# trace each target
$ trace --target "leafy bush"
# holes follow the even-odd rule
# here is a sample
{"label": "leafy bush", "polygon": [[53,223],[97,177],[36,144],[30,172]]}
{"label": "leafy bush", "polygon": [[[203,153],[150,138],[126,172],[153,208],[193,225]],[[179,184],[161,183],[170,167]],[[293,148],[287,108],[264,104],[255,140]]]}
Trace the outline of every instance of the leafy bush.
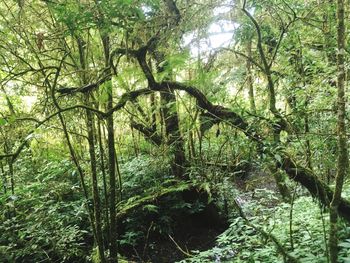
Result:
{"label": "leafy bush", "polygon": [[123,196],[124,200],[131,204],[141,200],[145,199],[149,196],[151,197],[163,192],[169,192],[160,198],[154,198],[152,202],[146,202],[137,209],[130,211],[125,219],[121,223],[124,231],[120,237],[119,241],[121,245],[135,246],[145,240],[150,233],[158,235],[164,235],[171,234],[176,224],[176,220],[186,215],[198,212],[204,207],[200,202],[189,203],[185,202],[181,193],[186,187],[186,183],[177,181],[171,174],[169,162],[156,157],[144,156],[141,155],[121,165],[121,169],[123,177]]}
{"label": "leafy bush", "polygon": [[121,170],[123,184],[122,188],[123,194],[123,199],[129,198],[147,191],[147,189],[160,187],[163,182],[170,179],[175,179],[171,174],[169,160],[161,157],[156,157],[141,155],[140,156],[133,158],[122,164],[120,168]]}
{"label": "leafy bush", "polygon": [[78,192],[78,187],[71,182],[76,180],[72,177],[72,170],[68,162],[53,163],[49,162],[36,176],[34,181],[16,188],[16,196],[4,195],[0,197],[0,208],[3,212],[0,216],[0,231],[2,234],[0,237],[0,258],[5,262],[51,262],[55,261],[66,262],[84,262],[84,258],[87,253],[88,243],[87,241],[92,238],[89,234],[89,225],[82,195]]}
{"label": "leafy bush", "polygon": [[[180,262],[184,263],[205,262],[268,262],[274,263],[279,262],[284,262],[282,257],[278,252],[276,248],[275,243],[265,236],[261,234],[260,229],[267,233],[272,234],[283,246],[288,253],[306,263],[327,262],[325,244],[324,233],[328,234],[327,225],[328,214],[322,213],[318,205],[309,197],[304,196],[297,199],[294,204],[293,211],[293,225],[292,223],[294,249],[291,249],[289,226],[290,214],[290,204],[282,204],[271,208],[261,204],[267,203],[268,199],[273,200],[275,196],[265,193],[266,198],[265,202],[251,200],[249,203],[243,204],[243,210],[248,216],[249,223],[243,218],[237,215],[232,221],[229,228],[217,237],[217,245],[213,248],[204,252],[192,251],[196,255]],[[325,222],[325,233],[323,230],[323,222]],[[262,189],[259,194],[264,193]],[[346,246],[345,243],[340,243]]]}

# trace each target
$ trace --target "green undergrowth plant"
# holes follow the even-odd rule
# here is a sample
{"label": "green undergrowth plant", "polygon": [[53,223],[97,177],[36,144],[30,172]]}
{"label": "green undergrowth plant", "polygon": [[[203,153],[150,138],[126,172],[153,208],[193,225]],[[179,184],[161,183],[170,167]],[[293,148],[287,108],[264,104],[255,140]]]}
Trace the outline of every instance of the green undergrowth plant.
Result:
{"label": "green undergrowth plant", "polygon": [[158,156],[154,157],[147,155],[140,155],[130,159],[120,165],[120,168],[122,176],[122,183],[123,199],[127,199],[134,196],[144,192],[148,189],[153,188],[160,187],[163,182],[174,178],[171,174],[171,170],[168,158]]}
{"label": "green undergrowth plant", "polygon": [[[345,222],[340,220],[339,225],[339,230],[338,234],[339,236],[339,240],[340,240],[338,245],[339,247],[339,260],[342,262],[346,263],[350,263],[350,229],[349,225]],[[349,200],[350,198],[350,182],[348,179],[344,184],[342,195],[345,199]]]}
{"label": "green undergrowth plant", "polygon": [[[231,224],[228,229],[218,236],[216,246],[209,250],[200,252],[198,251],[191,251],[196,255],[181,261],[182,263],[207,262],[269,262],[273,263],[280,262],[285,262],[273,239],[277,240],[287,254],[303,263],[316,263],[327,262],[327,249],[324,235],[328,233],[328,215],[311,197],[305,196],[300,196],[294,201],[292,215],[291,212],[291,205],[286,203],[280,203],[275,206],[268,206],[269,202],[272,202],[276,198],[272,192],[261,189],[255,194],[257,199],[244,200],[244,198],[235,198],[245,215],[244,219],[237,212],[232,214]],[[343,228],[342,237],[344,242],[340,243],[341,251],[343,256],[341,262],[346,262],[346,253],[345,248],[349,249],[350,245],[350,241],[343,238],[349,230],[348,228]],[[257,201],[263,198],[263,202]]]}
{"label": "green undergrowth plant", "polygon": [[[8,194],[0,196],[0,230],[1,234],[0,239],[0,256],[1,262],[83,262],[91,244],[91,238],[87,213],[84,204],[84,199],[80,192],[73,170],[69,162],[46,162],[43,168],[36,174],[32,174],[32,180],[26,184],[17,184],[15,195]],[[28,173],[31,168],[27,168]],[[26,177],[31,177],[27,173]]]}
{"label": "green undergrowth plant", "polygon": [[142,243],[146,243],[150,235],[154,236],[165,237],[169,234],[173,234],[174,229],[177,225],[177,221],[191,214],[201,211],[204,206],[201,202],[188,203],[183,198],[183,192],[190,189],[195,185],[187,181],[177,179],[172,175],[168,159],[161,157],[156,157],[141,155],[129,160],[121,165],[121,171],[123,178],[123,200],[118,206],[119,215],[122,219],[121,224],[121,233],[119,241],[122,246],[130,247],[134,247]]}

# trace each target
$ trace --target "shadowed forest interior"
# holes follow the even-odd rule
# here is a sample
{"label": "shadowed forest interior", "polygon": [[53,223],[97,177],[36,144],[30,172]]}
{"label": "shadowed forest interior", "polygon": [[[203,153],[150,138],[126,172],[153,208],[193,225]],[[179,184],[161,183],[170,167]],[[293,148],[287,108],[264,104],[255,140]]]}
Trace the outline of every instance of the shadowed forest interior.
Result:
{"label": "shadowed forest interior", "polygon": [[348,173],[348,125],[349,121],[348,92],[350,42],[348,36],[350,1],[339,0],[0,0],[0,262],[95,262],[169,262],[192,263],[212,262],[323,263],[350,262],[350,184]]}

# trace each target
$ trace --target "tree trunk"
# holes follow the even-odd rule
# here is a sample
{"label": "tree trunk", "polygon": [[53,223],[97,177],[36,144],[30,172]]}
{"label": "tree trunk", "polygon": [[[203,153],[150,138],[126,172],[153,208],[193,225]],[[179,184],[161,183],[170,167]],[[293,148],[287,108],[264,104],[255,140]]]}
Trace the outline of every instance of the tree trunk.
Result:
{"label": "tree trunk", "polygon": [[344,0],[337,0],[337,44],[338,48],[337,61],[338,70],[337,83],[338,92],[337,104],[338,108],[337,119],[338,152],[337,167],[337,173],[335,183],[335,188],[332,200],[330,204],[330,220],[329,243],[329,251],[331,263],[336,263],[338,255],[337,220],[338,216],[337,211],[341,200],[341,196],[344,179],[346,175],[348,164],[347,139],[345,121],[346,110],[345,105],[345,41],[344,4]]}
{"label": "tree trunk", "polygon": [[[280,132],[288,127],[286,120],[281,116],[281,113],[277,110],[276,105],[276,100],[275,85],[273,79],[271,67],[272,67],[274,56],[270,62],[268,62],[267,58],[262,45],[262,34],[261,29],[258,23],[255,19],[245,8],[245,1],[244,3],[243,12],[245,13],[254,25],[255,27],[258,39],[257,42],[257,48],[262,64],[263,72],[267,80],[267,87],[269,99],[269,109],[275,118],[272,129],[273,135],[273,140],[276,147],[280,142]],[[281,194],[284,200],[291,200],[291,195],[289,190],[285,183],[282,175],[278,173],[276,166],[271,166],[271,171],[274,176],[276,183]],[[281,37],[284,35],[282,33]]]}
{"label": "tree trunk", "polygon": [[[250,110],[254,115],[256,112],[256,107],[255,102],[254,91],[253,80],[251,63],[249,59],[247,59],[246,64],[246,72],[247,78],[246,78],[248,90],[249,98]],[[249,39],[247,45],[247,53],[248,57],[251,57],[252,55],[252,39]]]}
{"label": "tree trunk", "polygon": [[2,160],[0,160],[0,168],[2,176],[3,186],[4,194],[8,193],[7,192],[7,179],[4,169]]}
{"label": "tree trunk", "polygon": [[[109,187],[109,199],[110,221],[110,232],[109,234],[110,238],[109,251],[110,253],[109,262],[114,263],[118,263],[117,246],[117,230],[116,207],[116,191],[116,173],[117,171],[120,179],[119,169],[116,169],[116,164],[117,160],[115,147],[114,142],[114,128],[113,113],[107,119],[107,126],[108,148],[108,155]],[[107,69],[110,65],[109,66],[110,49],[110,40],[108,35],[102,35],[102,41],[104,49],[105,61],[105,65]],[[108,86],[108,90],[107,111],[113,108],[113,89],[111,80],[109,80],[107,84]],[[108,70],[106,74],[110,74],[110,70]],[[121,185],[121,182],[118,183]]]}
{"label": "tree trunk", "polygon": [[[306,150],[306,158],[307,166],[311,171],[312,169],[312,155],[310,141],[307,137],[305,142]],[[309,132],[310,132],[309,121],[309,115],[307,112],[308,106],[308,102],[309,98],[307,97],[304,106],[305,104],[305,109],[304,126],[304,131],[306,135],[307,136],[308,136]]]}
{"label": "tree trunk", "polygon": [[155,95],[153,92],[150,96],[151,115],[151,126],[152,130],[156,132],[157,130],[157,123],[156,110],[157,112],[156,101]]}
{"label": "tree trunk", "polygon": [[97,164],[95,152],[95,140],[94,121],[94,117],[92,113],[88,110],[86,110],[87,127],[88,137],[89,150],[90,160],[91,175],[92,181],[92,188],[93,200],[94,214],[96,233],[96,240],[98,248],[100,259],[102,263],[105,262],[104,250],[103,241],[102,227],[101,212],[101,205],[98,186],[97,168]]}
{"label": "tree trunk", "polygon": [[167,139],[167,143],[173,151],[174,157],[172,164],[172,169],[173,173],[176,177],[181,178],[184,174],[185,168],[184,170],[185,164],[185,156],[183,140],[180,131],[178,116],[176,109],[176,98],[175,93],[170,88],[168,92],[161,92],[162,113],[165,124],[165,131]]}
{"label": "tree trunk", "polygon": [[8,160],[9,172],[10,176],[11,188],[11,194],[14,195],[15,193],[15,186],[14,177],[13,164],[13,160],[11,156]]}
{"label": "tree trunk", "polygon": [[108,197],[107,180],[106,175],[105,156],[104,147],[102,137],[101,123],[102,122],[98,121],[98,139],[100,158],[100,164],[102,175],[103,184],[104,200],[104,219],[105,225],[104,227],[106,239],[106,244],[109,244],[110,240],[110,232],[109,212]]}
{"label": "tree trunk", "polygon": [[[83,190],[84,195],[86,202],[86,208],[88,212],[89,216],[90,224],[91,225],[94,238],[96,241],[96,230],[94,222],[94,216],[89,201],[89,195],[85,181],[85,178],[83,170],[80,164],[79,163],[76,153],[72,145],[64,119],[62,114],[60,113],[59,112],[58,116],[60,120],[63,130],[67,143],[71,158],[78,172],[80,180],[80,184]],[[59,109],[58,105],[53,97],[55,105],[58,109]]]}
{"label": "tree trunk", "polygon": [[[172,171],[176,177],[180,178],[184,175],[185,171],[185,164],[186,162],[183,138],[182,138],[179,125],[179,121],[176,104],[176,96],[174,90],[169,87],[166,91],[160,92],[161,110],[162,117],[164,121],[165,127],[165,133],[168,145],[174,154],[174,158],[171,165]],[[157,71],[162,73],[165,69],[161,64],[165,59],[165,55],[154,50],[153,54],[156,60],[157,64]],[[171,73],[165,79],[171,80]]]}
{"label": "tree trunk", "polygon": [[[93,206],[96,233],[95,237],[98,249],[100,259],[102,263],[106,262],[104,253],[103,236],[102,230],[101,209],[101,205],[98,186],[97,168],[97,164],[95,152],[95,129],[94,116],[92,112],[87,109],[86,112],[86,123],[88,136],[88,141],[90,160],[90,164],[92,184]],[[83,85],[87,84],[86,72],[85,49],[85,44],[83,40],[78,36],[77,40],[81,70],[81,77]],[[86,105],[90,105],[89,97],[89,93],[85,94]]]}

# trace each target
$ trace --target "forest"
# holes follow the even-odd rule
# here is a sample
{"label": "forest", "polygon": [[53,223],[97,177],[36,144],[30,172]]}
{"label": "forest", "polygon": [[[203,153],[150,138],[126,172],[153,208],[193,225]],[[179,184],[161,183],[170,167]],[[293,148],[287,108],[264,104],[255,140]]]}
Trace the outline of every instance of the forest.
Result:
{"label": "forest", "polygon": [[147,262],[210,263],[237,262],[260,263],[350,263],[350,191],[348,146],[350,134],[347,130],[350,114],[347,100],[350,75],[350,44],[347,40],[350,23],[350,2],[343,0],[0,0],[0,263],[82,262],[100,263]]}

